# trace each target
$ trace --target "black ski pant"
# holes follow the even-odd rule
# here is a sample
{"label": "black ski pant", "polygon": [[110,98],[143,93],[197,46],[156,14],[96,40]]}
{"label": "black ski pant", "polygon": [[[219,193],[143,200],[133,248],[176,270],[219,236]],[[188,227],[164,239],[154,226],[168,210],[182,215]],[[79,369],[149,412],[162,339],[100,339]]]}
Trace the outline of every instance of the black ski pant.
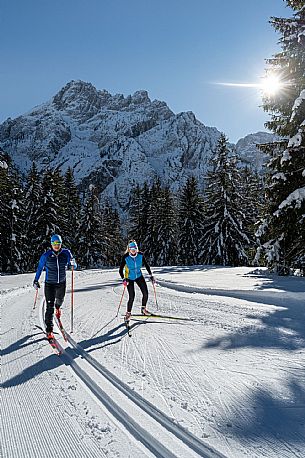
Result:
{"label": "black ski pant", "polygon": [[134,280],[131,280],[127,279],[129,283],[128,282],[127,289],[129,294],[129,298],[127,306],[127,312],[131,312],[135,296],[135,291],[134,284],[136,283],[139,287],[142,293],[142,307],[146,307],[146,306],[148,299],[148,290],[146,282],[143,276],[140,277]]}
{"label": "black ski pant", "polygon": [[58,283],[54,284],[45,282],[45,291],[46,307],[45,318],[46,332],[50,332],[53,331],[53,322],[54,306],[59,309],[64,300],[66,288],[66,282]]}

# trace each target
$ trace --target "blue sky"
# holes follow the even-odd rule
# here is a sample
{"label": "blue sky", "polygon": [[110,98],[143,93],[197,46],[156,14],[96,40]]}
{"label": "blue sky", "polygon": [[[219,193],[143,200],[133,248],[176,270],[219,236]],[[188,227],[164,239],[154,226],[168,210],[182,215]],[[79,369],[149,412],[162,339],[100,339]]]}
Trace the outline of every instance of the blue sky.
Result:
{"label": "blue sky", "polygon": [[198,119],[206,125],[216,127],[227,134],[232,143],[249,133],[264,129],[264,123],[269,117],[259,106],[261,101],[258,89],[229,87],[212,84],[218,82],[259,82],[264,73],[265,60],[280,49],[278,43],[279,36],[268,22],[270,16],[289,17],[293,14],[283,0],[63,0],[0,0],[0,25],[1,29],[0,52],[1,59],[0,74],[0,123],[8,117],[13,118],[50,99],[69,81],[79,79],[90,82],[99,89],[106,89],[111,93],[131,94],[140,89],[147,90],[151,99],[164,100],[174,112],[193,111]]}

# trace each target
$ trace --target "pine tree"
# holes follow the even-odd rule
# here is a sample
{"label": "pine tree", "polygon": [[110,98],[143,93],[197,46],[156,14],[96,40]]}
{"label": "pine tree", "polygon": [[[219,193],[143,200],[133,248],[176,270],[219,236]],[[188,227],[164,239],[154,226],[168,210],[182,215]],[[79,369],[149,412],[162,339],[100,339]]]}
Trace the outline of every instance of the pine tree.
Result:
{"label": "pine tree", "polygon": [[38,171],[35,163],[33,163],[26,180],[24,195],[24,208],[25,214],[24,223],[25,221],[23,232],[26,245],[31,247],[31,249],[25,252],[25,266],[26,270],[33,270],[37,267],[37,263],[39,259],[41,247],[41,240],[38,238],[39,230],[38,226],[39,216],[43,199],[41,183]]}
{"label": "pine tree", "polygon": [[174,199],[169,187],[165,187],[161,192],[158,202],[159,206],[157,216],[158,220],[157,233],[157,242],[154,248],[154,265],[161,266],[177,264],[177,211],[175,207]]}
{"label": "pine tree", "polygon": [[264,203],[264,193],[263,180],[260,175],[247,166],[240,170],[240,184],[239,186],[243,201],[243,212],[245,216],[244,223],[244,229],[251,243],[247,252],[249,259],[252,259],[256,265],[259,262],[254,258],[258,243],[256,239],[255,233],[257,229],[257,223],[262,214]]}
{"label": "pine tree", "polygon": [[141,235],[142,213],[142,189],[138,183],[132,191],[130,195],[129,205],[128,224],[128,233],[130,239],[141,240]]}
{"label": "pine tree", "polygon": [[187,179],[185,186],[180,190],[179,205],[179,220],[178,225],[179,229],[178,238],[178,243],[179,263],[183,265],[194,265],[199,263],[200,244],[203,224],[203,200],[199,192],[197,180],[193,177]]}
{"label": "pine tree", "polygon": [[23,251],[24,244],[22,226],[24,216],[23,207],[24,209],[23,192],[20,177],[17,171],[14,168],[10,157],[0,148],[0,192],[1,196],[0,203],[0,268],[2,272],[17,273],[24,272],[24,255]]}
{"label": "pine tree", "polygon": [[268,65],[267,73],[274,73],[280,77],[282,84],[282,88],[277,94],[265,96],[264,109],[271,113],[271,120],[266,124],[270,129],[284,137],[282,141],[274,145],[266,145],[265,149],[271,156],[267,171],[266,204],[264,219],[257,233],[260,238],[264,248],[268,265],[281,274],[287,274],[290,267],[301,267],[304,274],[305,264],[305,167],[305,25],[305,1],[290,0],[286,2],[295,12],[292,18],[271,18],[272,26],[281,34],[280,42],[282,51],[266,61]]}
{"label": "pine tree", "polygon": [[121,259],[121,255],[124,250],[124,245],[121,233],[121,228],[120,219],[117,211],[113,209],[107,200],[104,205],[101,213],[102,217],[102,224],[101,228],[103,252],[105,256],[104,265],[111,266],[115,266],[119,264]]}
{"label": "pine tree", "polygon": [[240,179],[234,158],[229,158],[229,151],[226,137],[222,134],[218,142],[216,156],[212,161],[213,167],[213,171],[208,173],[208,184],[206,194],[206,213],[201,244],[202,250],[200,255],[204,264],[216,264],[228,266],[236,266],[246,264],[248,260],[246,250],[250,242],[248,237],[244,230],[245,216],[242,209],[243,204],[243,200],[240,194],[238,184]]}
{"label": "pine tree", "polygon": [[69,167],[64,177],[64,189],[65,193],[64,204],[64,212],[65,216],[64,225],[62,233],[63,239],[65,241],[65,245],[70,249],[74,256],[77,256],[77,252],[79,248],[79,238],[81,211],[81,205],[79,193],[78,189],[76,185],[72,169]]}
{"label": "pine tree", "polygon": [[14,171],[11,178],[11,184],[9,206],[9,214],[8,214],[10,223],[9,232],[9,247],[7,271],[11,273],[20,273],[24,272],[25,267],[23,250],[25,246],[23,231],[24,207],[23,192],[20,181],[19,175]]}
{"label": "pine tree", "polygon": [[[58,170],[53,171],[48,170],[43,174],[42,185],[42,194],[41,205],[37,223],[38,232],[37,237],[40,244],[40,250],[42,250],[50,240],[51,236],[56,233],[61,234],[65,226],[64,190],[64,181]],[[62,241],[65,245],[65,240]]]}
{"label": "pine tree", "polygon": [[151,265],[155,265],[157,257],[157,249],[159,241],[159,235],[160,213],[162,210],[162,191],[161,182],[158,177],[153,184],[150,190],[149,195],[149,206],[147,210],[147,227],[146,234],[145,238],[143,242],[143,248],[148,261]]}
{"label": "pine tree", "polygon": [[102,218],[97,189],[91,184],[89,190],[89,195],[85,203],[82,213],[80,228],[80,247],[78,253],[81,265],[86,268],[90,268],[99,267],[105,264],[106,259],[102,236],[101,230],[102,226]]}
{"label": "pine tree", "polygon": [[10,192],[11,186],[9,173],[9,169],[11,162],[10,157],[0,148],[0,193],[1,197],[0,202],[0,269],[3,273],[7,270],[8,260],[8,252],[9,242],[8,237],[10,225],[9,212]]}
{"label": "pine tree", "polygon": [[150,190],[146,181],[142,189],[138,184],[131,194],[129,209],[128,222],[128,231],[129,239],[137,240],[140,244],[144,242],[148,234],[148,214],[150,206]]}

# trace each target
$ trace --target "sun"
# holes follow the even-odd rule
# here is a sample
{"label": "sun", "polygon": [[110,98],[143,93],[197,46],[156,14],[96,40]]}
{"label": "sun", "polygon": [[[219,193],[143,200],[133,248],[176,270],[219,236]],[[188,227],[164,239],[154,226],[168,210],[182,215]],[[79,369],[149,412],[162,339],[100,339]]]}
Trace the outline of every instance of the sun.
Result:
{"label": "sun", "polygon": [[265,77],[264,77],[263,81],[261,85],[261,88],[265,96],[269,97],[275,95],[283,88],[283,84],[280,79],[278,75],[272,74],[270,74]]}
{"label": "sun", "polygon": [[224,82],[212,83],[218,85],[231,87],[242,88],[253,88],[258,90],[266,97],[273,97],[282,92],[284,92],[287,86],[287,82],[284,82],[277,73],[267,72],[265,76],[261,80],[260,82],[248,82],[238,83]]}

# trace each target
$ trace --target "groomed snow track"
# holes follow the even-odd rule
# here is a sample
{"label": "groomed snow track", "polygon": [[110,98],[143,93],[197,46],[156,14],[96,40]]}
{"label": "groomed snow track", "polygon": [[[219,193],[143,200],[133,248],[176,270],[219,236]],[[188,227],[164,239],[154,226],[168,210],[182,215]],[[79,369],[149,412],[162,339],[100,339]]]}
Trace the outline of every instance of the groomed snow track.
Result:
{"label": "groomed snow track", "polygon": [[[117,420],[123,429],[127,430],[136,440],[140,442],[155,456],[159,458],[194,458],[198,457],[209,458],[224,458],[226,457],[177,424],[165,414],[119,379],[100,363],[90,355],[66,332],[69,345],[62,346],[63,352],[60,358],[65,365],[71,367],[79,379],[90,391],[92,395],[106,407],[107,411]],[[41,322],[43,322],[43,307],[41,302]],[[146,427],[149,422],[150,428]]]}

